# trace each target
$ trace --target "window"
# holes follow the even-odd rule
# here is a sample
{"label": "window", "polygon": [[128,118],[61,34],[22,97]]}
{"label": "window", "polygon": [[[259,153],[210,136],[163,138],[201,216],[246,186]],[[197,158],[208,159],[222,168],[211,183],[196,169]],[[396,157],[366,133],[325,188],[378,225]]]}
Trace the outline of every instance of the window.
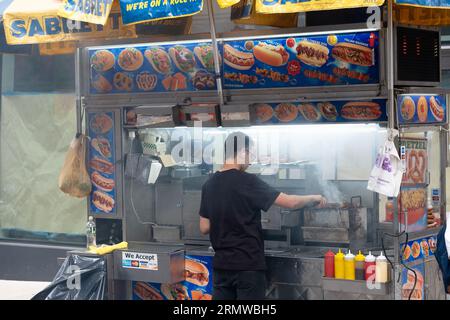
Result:
{"label": "window", "polygon": [[76,115],[74,85],[74,56],[32,56],[4,55],[2,66],[2,92],[0,112],[0,237],[5,238],[64,243],[75,243],[82,244],[84,240],[84,226],[86,219],[86,203],[84,199],[74,199],[61,192],[58,188],[58,176],[70,143],[76,132]]}

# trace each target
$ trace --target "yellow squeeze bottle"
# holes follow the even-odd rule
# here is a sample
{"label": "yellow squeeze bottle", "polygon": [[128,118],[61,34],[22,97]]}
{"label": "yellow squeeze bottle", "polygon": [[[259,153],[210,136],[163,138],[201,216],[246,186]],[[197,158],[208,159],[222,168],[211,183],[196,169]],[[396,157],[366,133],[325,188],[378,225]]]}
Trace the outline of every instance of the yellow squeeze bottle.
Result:
{"label": "yellow squeeze bottle", "polygon": [[345,279],[344,262],[344,255],[339,248],[339,252],[335,255],[334,261],[335,265],[335,278],[338,279]]}
{"label": "yellow squeeze bottle", "polygon": [[344,276],[346,280],[355,280],[355,256],[351,253],[350,249],[346,255],[345,254],[344,261]]}

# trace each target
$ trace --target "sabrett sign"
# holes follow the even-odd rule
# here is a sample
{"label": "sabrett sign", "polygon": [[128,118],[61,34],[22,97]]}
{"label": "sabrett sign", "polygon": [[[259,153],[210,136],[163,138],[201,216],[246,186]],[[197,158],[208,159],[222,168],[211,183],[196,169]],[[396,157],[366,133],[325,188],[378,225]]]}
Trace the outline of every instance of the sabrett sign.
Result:
{"label": "sabrett sign", "polygon": [[74,20],[87,22],[91,23],[104,25],[107,21],[108,17],[110,13],[113,2],[113,0],[64,0],[57,14],[62,17]]}
{"label": "sabrett sign", "polygon": [[8,44],[26,44],[65,41],[79,40],[97,38],[120,37],[135,37],[135,27],[127,27],[122,24],[120,13],[111,13],[105,26],[91,24],[59,17],[55,15],[20,17],[9,15],[5,16],[4,24],[5,32]]}

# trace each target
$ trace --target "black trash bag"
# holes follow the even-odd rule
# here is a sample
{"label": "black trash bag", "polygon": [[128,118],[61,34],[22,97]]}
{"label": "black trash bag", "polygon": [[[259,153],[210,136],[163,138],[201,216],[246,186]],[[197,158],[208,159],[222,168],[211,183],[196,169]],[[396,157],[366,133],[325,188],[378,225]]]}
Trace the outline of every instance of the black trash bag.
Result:
{"label": "black trash bag", "polygon": [[106,263],[104,257],[92,256],[85,256],[72,254],[67,257],[50,285],[34,296],[31,300],[103,300],[105,296],[106,278]]}

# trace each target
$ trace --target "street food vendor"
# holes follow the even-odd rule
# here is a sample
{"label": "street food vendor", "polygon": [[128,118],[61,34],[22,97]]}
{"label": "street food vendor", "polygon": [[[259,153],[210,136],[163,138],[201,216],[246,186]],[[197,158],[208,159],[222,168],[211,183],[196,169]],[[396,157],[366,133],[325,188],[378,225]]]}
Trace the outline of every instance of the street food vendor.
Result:
{"label": "street food vendor", "polygon": [[204,234],[209,234],[215,254],[213,260],[213,300],[260,300],[265,298],[265,266],[264,244],[261,220],[261,210],[267,211],[274,204],[287,209],[297,209],[311,205],[322,207],[326,205],[326,199],[320,195],[313,195],[301,196],[284,194],[274,189],[255,175],[244,172],[249,166],[251,143],[250,137],[240,132],[229,134],[225,142],[225,163],[222,169],[213,174],[209,180],[203,185],[200,210],[200,231]]}

